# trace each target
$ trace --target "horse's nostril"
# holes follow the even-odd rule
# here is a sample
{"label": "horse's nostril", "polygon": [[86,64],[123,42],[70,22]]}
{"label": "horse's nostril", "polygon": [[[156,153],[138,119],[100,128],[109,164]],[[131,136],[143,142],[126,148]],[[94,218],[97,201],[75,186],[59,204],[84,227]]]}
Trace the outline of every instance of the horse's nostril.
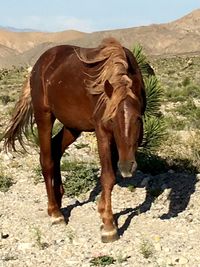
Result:
{"label": "horse's nostril", "polygon": [[123,162],[118,162],[118,167],[120,171],[122,176],[125,177],[132,177],[132,175],[135,171],[137,167],[137,165],[136,161],[127,161]]}
{"label": "horse's nostril", "polygon": [[132,172],[135,172],[137,168],[137,162],[135,160],[132,165]]}

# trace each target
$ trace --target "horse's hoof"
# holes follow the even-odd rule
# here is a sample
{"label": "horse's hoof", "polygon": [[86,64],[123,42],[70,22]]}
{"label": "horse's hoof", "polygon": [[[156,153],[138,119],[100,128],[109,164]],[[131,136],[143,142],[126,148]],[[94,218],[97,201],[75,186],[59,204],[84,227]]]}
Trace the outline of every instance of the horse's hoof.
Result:
{"label": "horse's hoof", "polygon": [[60,211],[55,211],[57,212],[54,212],[51,216],[52,225],[58,224],[65,223],[65,219],[63,215]]}
{"label": "horse's hoof", "polygon": [[53,217],[51,218],[52,224],[53,225],[64,223],[65,223],[65,221],[64,216],[59,216],[61,217]]}
{"label": "horse's hoof", "polygon": [[114,230],[108,231],[102,230],[101,239],[102,242],[105,243],[113,242],[119,239],[119,236],[117,232],[117,229],[112,229]]}

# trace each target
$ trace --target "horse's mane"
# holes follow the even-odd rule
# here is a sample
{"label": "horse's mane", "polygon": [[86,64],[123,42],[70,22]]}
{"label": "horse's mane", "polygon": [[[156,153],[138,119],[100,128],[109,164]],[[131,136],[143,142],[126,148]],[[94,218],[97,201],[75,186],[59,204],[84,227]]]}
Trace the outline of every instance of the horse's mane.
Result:
{"label": "horse's mane", "polygon": [[[104,103],[106,106],[102,120],[106,121],[114,117],[118,106],[122,100],[126,98],[128,95],[135,99],[138,99],[133,93],[131,89],[132,87],[132,80],[128,76],[128,64],[125,51],[119,42],[113,38],[108,38],[103,40],[101,44],[96,49],[90,50],[82,48],[78,52],[76,49],[76,54],[81,61],[87,64],[91,64],[100,63],[95,65],[95,73],[97,74],[91,75],[88,74],[88,79],[85,80],[86,87],[89,93],[93,95],[100,95],[99,99],[94,112],[95,112],[101,108]],[[113,93],[111,99],[107,96],[104,89],[105,83],[108,79],[113,88]]]}

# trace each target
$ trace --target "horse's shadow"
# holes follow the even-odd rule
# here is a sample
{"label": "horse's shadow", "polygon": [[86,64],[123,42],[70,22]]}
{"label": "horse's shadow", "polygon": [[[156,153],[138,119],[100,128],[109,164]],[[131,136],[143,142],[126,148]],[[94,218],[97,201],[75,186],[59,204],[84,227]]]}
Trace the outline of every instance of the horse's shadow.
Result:
{"label": "horse's shadow", "polygon": [[[153,176],[149,175],[143,178],[140,174],[128,182],[120,182],[119,185],[123,186],[130,186],[130,184],[135,188],[139,188],[144,187],[146,190],[146,196],[144,201],[138,206],[134,207],[130,207],[116,214],[115,215],[116,224],[118,225],[119,216],[128,215],[123,225],[118,228],[119,235],[123,235],[129,226],[131,221],[134,217],[151,209],[153,203],[165,190],[170,189],[170,191],[167,197],[169,201],[169,205],[168,212],[163,214],[158,217],[162,220],[169,219],[176,216],[187,208],[188,204],[190,200],[190,196],[194,193],[195,189],[195,185],[197,181],[196,174],[176,173],[171,173],[169,172]],[[144,183],[145,179],[147,181]],[[133,195],[134,198],[134,192]]]}
{"label": "horse's shadow", "polygon": [[[120,217],[126,215],[127,217],[123,225],[118,228],[118,232],[121,237],[129,226],[131,221],[134,217],[151,209],[152,204],[166,189],[170,189],[170,192],[167,198],[169,201],[169,208],[167,213],[161,215],[160,218],[161,220],[168,219],[178,216],[178,214],[186,209],[190,200],[190,196],[194,193],[197,179],[195,174],[180,173],[170,172],[166,172],[162,174],[153,175],[149,174],[144,174],[138,171],[134,177],[130,179],[123,179],[118,176],[117,182],[119,186],[124,187],[131,187],[136,189],[139,188],[145,188],[146,192],[146,196],[144,201],[139,205],[135,207],[128,207],[124,210],[114,215],[115,221],[117,226]],[[82,206],[90,202],[94,202],[101,191],[101,187],[98,181],[96,185],[91,192],[87,200],[81,202],[77,201],[73,204],[66,207],[61,210],[65,218],[66,223],[68,223],[71,212],[73,209],[79,206]],[[133,196],[134,198],[134,191]]]}
{"label": "horse's shadow", "polygon": [[61,211],[65,219],[65,222],[68,223],[69,221],[69,219],[71,215],[72,210],[77,207],[79,207],[91,202],[94,202],[101,191],[100,181],[98,180],[95,186],[90,193],[88,199],[82,202],[81,202],[77,200],[72,204],[67,206],[67,207],[62,208]]}

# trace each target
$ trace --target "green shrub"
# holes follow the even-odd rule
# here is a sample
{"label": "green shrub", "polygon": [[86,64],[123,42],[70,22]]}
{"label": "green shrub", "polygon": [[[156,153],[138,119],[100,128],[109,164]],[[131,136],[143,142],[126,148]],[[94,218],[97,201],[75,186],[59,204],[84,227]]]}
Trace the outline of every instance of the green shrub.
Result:
{"label": "green shrub", "polygon": [[185,77],[182,83],[183,86],[185,87],[189,85],[190,83],[190,78],[189,77]]}
{"label": "green shrub", "polygon": [[85,193],[91,189],[97,182],[99,170],[98,166],[95,165],[97,164],[92,163],[80,162],[66,161],[61,164],[61,170],[65,173],[62,175],[66,178],[63,184],[64,185],[65,193],[68,197],[72,197],[80,195],[81,193]]}
{"label": "green shrub", "polygon": [[168,115],[164,117],[165,124],[167,129],[170,130],[175,130],[177,131],[184,130],[187,124],[187,122],[183,117],[182,119],[178,118],[177,117],[175,114],[173,115]]}
{"label": "green shrub", "polygon": [[188,100],[188,96],[189,98],[193,97],[199,99],[200,97],[200,86],[194,85],[195,84],[190,84],[184,87],[181,85],[178,87],[172,87],[165,90],[165,98],[168,103],[170,101],[175,102],[179,102],[177,101],[183,102]]}
{"label": "green shrub", "polygon": [[146,240],[143,240],[140,246],[140,251],[144,258],[148,259],[148,258],[152,257],[154,253],[154,249],[153,245],[150,241]]}
{"label": "green shrub", "polygon": [[12,179],[4,175],[2,171],[1,170],[0,177],[0,191],[5,192],[7,192],[9,189],[13,184],[13,183]]}
{"label": "green shrub", "polygon": [[12,101],[9,95],[2,95],[1,97],[0,95],[0,99],[3,105],[7,105],[9,102],[13,102]]}
{"label": "green shrub", "polygon": [[90,261],[91,266],[105,266],[110,265],[115,263],[116,261],[113,257],[106,255],[102,256],[95,257],[92,259]]}
{"label": "green shrub", "polygon": [[185,117],[186,119],[186,125],[188,129],[200,129],[200,107],[196,105],[193,99],[191,98],[189,98],[186,102],[181,105],[180,104],[177,108],[176,106],[176,112],[180,115]]}

